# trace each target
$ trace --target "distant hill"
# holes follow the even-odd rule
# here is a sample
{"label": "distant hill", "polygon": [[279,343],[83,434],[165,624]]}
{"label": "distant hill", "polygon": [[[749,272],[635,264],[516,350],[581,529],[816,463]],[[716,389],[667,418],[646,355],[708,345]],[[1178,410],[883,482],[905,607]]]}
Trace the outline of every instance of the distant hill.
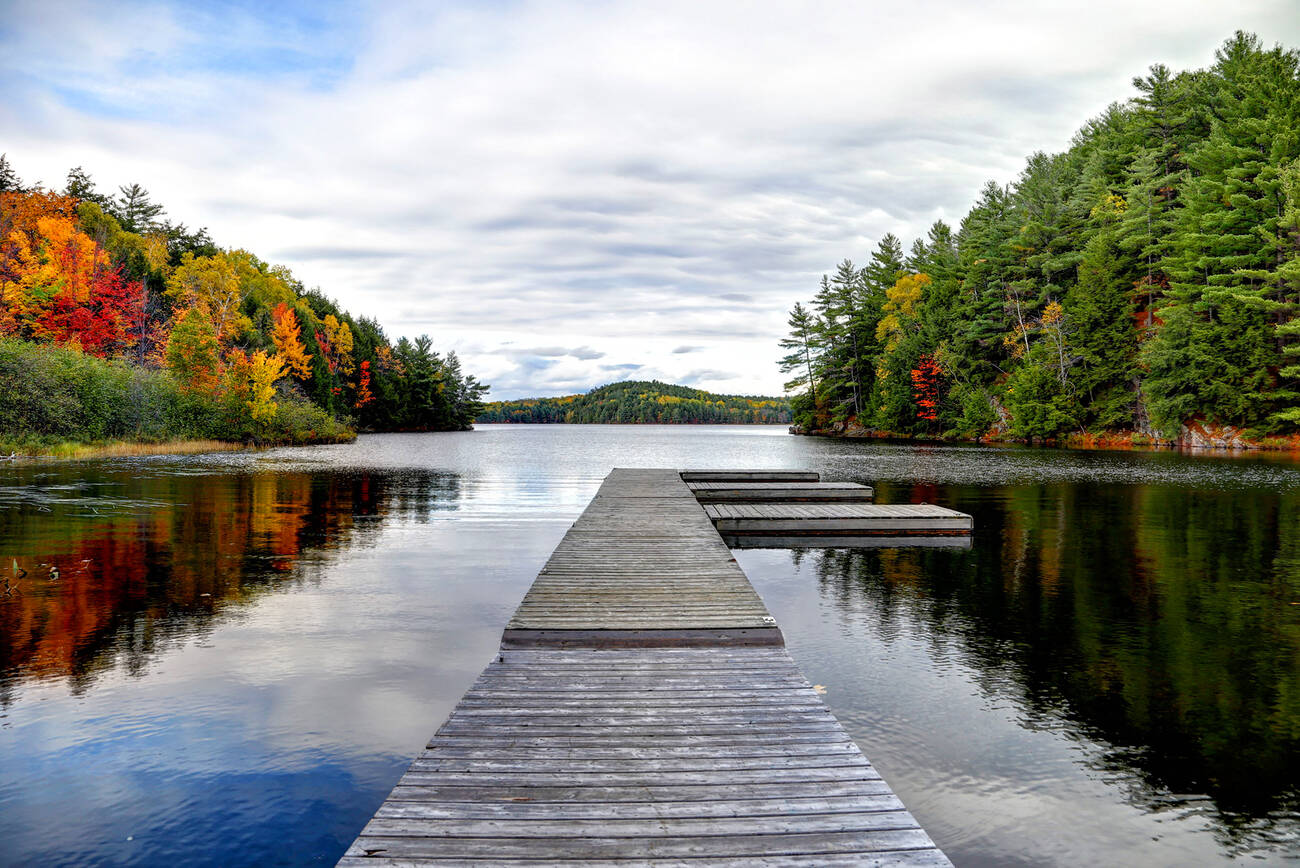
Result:
{"label": "distant hill", "polygon": [[576,423],[743,424],[788,423],[792,420],[788,399],[756,396],[719,395],[696,389],[654,381],[627,381],[598,387],[585,394],[551,398],[539,398],[489,402],[475,420],[482,423]]}

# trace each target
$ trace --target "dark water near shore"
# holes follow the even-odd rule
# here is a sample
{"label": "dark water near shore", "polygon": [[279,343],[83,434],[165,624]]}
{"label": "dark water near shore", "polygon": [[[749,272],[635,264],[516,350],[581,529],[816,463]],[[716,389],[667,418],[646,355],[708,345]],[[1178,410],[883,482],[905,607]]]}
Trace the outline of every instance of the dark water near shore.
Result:
{"label": "dark water near shore", "polygon": [[919,820],[959,865],[1300,863],[1300,465],[1283,459],[895,445],[788,437],[781,428],[569,426],[487,426],[467,434],[370,436],[349,445],[243,454],[0,467],[0,864],[332,864],[491,655],[510,611],[610,466],[779,466],[819,468],[826,478],[875,483],[878,502],[936,502],[974,514],[976,533],[971,549],[740,551],[736,555],[781,624],[795,658]]}

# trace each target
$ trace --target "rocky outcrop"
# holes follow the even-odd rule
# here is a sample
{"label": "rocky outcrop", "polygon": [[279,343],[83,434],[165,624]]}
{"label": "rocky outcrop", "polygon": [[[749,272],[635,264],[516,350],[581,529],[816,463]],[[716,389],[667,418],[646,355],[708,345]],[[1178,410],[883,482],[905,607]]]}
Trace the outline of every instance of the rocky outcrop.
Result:
{"label": "rocky outcrop", "polygon": [[1191,448],[1234,449],[1251,449],[1260,448],[1260,444],[1245,437],[1240,430],[1232,426],[1219,424],[1193,419],[1183,424],[1177,443],[1180,447]]}

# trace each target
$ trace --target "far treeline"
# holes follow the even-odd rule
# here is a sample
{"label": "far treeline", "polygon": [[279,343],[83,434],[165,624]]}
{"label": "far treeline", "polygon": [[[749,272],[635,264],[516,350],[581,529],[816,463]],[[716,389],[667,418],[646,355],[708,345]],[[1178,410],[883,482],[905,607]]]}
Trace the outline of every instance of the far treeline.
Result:
{"label": "far treeline", "polygon": [[72,443],[201,439],[299,443],[350,439],[356,430],[441,430],[469,428],[487,387],[463,372],[454,353],[440,355],[426,336],[391,342],[375,319],[351,316],[318,289],[307,289],[286,267],[269,264],[246,250],[219,248],[207,233],[164,218],[164,210],[137,184],[120,187],[117,196],[102,195],[80,166],[69,171],[63,192],[24,186],[6,158],[0,154],[0,420],[0,446],[32,451]]}
{"label": "far treeline", "polygon": [[863,268],[846,259],[821,285],[810,306],[795,304],[781,369],[793,375],[795,421],[810,430],[857,426],[883,434],[974,438],[992,434],[1032,440],[1126,433],[1133,440],[1175,440],[1187,426],[1230,426],[1253,437],[1296,441],[1300,420],[1300,53],[1280,47],[1264,49],[1255,36],[1239,32],[1220,48],[1210,69],[1174,73],[1159,64],[1134,82],[1137,94],[1084,125],[1064,154],[1035,153],[1009,187],[990,182],[956,229],[938,221],[905,252],[897,237],[886,235]]}
{"label": "far treeline", "polygon": [[787,399],[747,396],[719,395],[696,389],[653,381],[628,381],[598,387],[585,394],[551,398],[539,398],[487,403],[477,418],[478,422],[531,423],[767,424],[789,423],[792,419]]}

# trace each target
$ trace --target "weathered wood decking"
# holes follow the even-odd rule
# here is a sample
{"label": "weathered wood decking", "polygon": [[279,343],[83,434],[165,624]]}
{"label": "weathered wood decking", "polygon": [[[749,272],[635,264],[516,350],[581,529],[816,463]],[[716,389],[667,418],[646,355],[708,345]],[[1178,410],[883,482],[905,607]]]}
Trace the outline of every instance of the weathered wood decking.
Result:
{"label": "weathered wood decking", "polygon": [[509,635],[521,630],[656,630],[773,628],[775,622],[687,486],[671,471],[617,470],[611,473],[547,562],[508,625]]}
{"label": "weathered wood decking", "polygon": [[703,509],[720,533],[729,535],[752,534],[796,535],[915,536],[971,534],[972,516],[957,511],[927,504],[903,504],[773,503],[751,504],[706,504]]}
{"label": "weathered wood decking", "polygon": [[769,503],[792,502],[870,502],[873,498],[873,488],[856,483],[840,482],[689,482],[688,486],[700,503]]}
{"label": "weathered wood decking", "polygon": [[791,660],[764,605],[677,471],[615,470],[558,547],[509,624],[499,653],[418,757],[339,864],[348,866],[425,864],[572,865],[949,865],[946,859],[881,779]]}
{"label": "weathered wood decking", "polygon": [[819,482],[820,474],[812,471],[760,469],[729,469],[725,470],[687,469],[680,471],[680,478],[687,483],[716,481],[729,482],[749,481],[754,482]]}

